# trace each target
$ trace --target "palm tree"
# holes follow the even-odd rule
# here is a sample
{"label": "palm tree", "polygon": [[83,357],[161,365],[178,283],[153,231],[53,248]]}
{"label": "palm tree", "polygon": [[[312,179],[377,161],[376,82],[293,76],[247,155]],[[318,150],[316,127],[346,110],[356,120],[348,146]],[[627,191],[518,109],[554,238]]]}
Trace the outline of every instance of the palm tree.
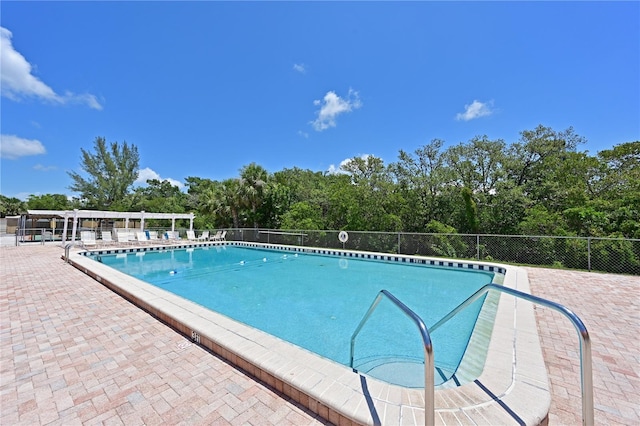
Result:
{"label": "palm tree", "polygon": [[263,167],[258,165],[255,162],[241,168],[241,179],[240,177],[241,191],[245,202],[251,209],[251,215],[255,229],[259,226],[258,221],[257,208],[259,204],[261,204],[264,196],[264,192],[268,176],[268,172]]}
{"label": "palm tree", "polygon": [[242,205],[242,193],[240,179],[231,179],[227,179],[223,181],[219,189],[217,206],[216,211],[217,214],[223,216],[231,215],[233,222],[233,228],[239,228],[239,212]]}

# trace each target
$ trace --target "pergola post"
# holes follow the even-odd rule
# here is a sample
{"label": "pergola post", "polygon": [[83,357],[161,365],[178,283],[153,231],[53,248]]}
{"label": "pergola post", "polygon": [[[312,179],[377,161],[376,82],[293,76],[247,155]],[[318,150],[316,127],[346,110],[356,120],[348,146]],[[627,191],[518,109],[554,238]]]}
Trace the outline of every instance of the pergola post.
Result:
{"label": "pergola post", "polygon": [[74,242],[76,239],[77,227],[78,213],[78,209],[74,209],[73,223],[72,228],[72,237],[71,241]]}
{"label": "pergola post", "polygon": [[63,232],[61,238],[63,247],[66,241],[66,237],[68,229],[68,217],[66,212],[65,211],[64,217],[64,221]]}

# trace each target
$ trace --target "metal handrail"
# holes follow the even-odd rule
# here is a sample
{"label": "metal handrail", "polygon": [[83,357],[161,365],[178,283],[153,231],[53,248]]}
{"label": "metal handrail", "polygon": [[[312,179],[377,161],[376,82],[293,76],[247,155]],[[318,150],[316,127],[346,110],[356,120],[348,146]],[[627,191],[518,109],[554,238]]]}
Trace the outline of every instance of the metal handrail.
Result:
{"label": "metal handrail", "polygon": [[74,242],[73,242],[66,244],[64,248],[65,252],[65,262],[68,263],[69,263],[69,256],[70,248],[75,245],[81,245],[84,249],[84,244],[85,243],[76,241]]}
{"label": "metal handrail", "polygon": [[583,323],[577,315],[563,305],[523,292],[496,284],[486,284],[437,322],[433,326],[429,328],[429,334],[433,332],[463,309],[470,305],[490,290],[494,290],[506,293],[525,300],[551,308],[565,315],[572,323],[578,332],[580,339],[580,355],[581,377],[582,405],[582,423],[586,426],[592,426],[594,421],[593,384],[591,350],[591,342],[588,331]]}
{"label": "metal handrail", "polygon": [[[350,362],[350,366],[353,370],[355,338],[380,302],[383,295],[387,297],[409,317],[418,326],[423,342],[425,362],[425,426],[433,426],[435,422],[434,397],[434,360],[432,343],[429,332],[425,324],[421,318],[392,294],[386,290],[381,290],[376,297],[365,315],[351,337]],[[431,405],[431,410],[426,409]]]}

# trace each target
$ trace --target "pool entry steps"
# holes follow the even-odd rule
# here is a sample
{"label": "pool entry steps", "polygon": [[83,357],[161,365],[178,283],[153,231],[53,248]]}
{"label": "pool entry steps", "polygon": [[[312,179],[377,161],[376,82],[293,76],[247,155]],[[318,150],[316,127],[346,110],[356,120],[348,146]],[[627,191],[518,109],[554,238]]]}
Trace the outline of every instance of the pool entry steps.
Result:
{"label": "pool entry steps", "polygon": [[591,385],[590,345],[587,330],[575,315],[562,306],[531,296],[526,272],[522,268],[487,263],[312,248],[235,242],[189,244],[166,247],[141,247],[92,251],[101,254],[126,253],[150,250],[234,245],[403,262],[430,263],[441,266],[495,271],[504,274],[503,286],[491,284],[489,289],[501,292],[493,325],[473,332],[489,336],[488,350],[479,375],[475,380],[457,387],[434,388],[433,403],[423,389],[406,388],[380,381],[251,327],[245,325],[90,259],[86,252],[71,252],[65,255],[67,261],[99,282],[203,346],[322,417],[337,425],[456,424],[518,424],[535,425],[547,423],[550,400],[549,386],[531,303],[521,303],[520,294],[526,295],[525,300],[554,308],[572,320],[581,337],[583,393],[583,424],[593,424],[593,405]]}

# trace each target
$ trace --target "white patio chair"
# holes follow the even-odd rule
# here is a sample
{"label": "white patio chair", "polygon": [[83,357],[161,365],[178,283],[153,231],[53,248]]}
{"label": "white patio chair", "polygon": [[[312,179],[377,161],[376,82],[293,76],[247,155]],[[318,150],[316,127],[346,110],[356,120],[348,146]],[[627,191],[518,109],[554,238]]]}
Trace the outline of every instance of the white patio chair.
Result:
{"label": "white patio chair", "polygon": [[100,242],[102,246],[110,245],[114,244],[114,240],[113,240],[111,232],[102,232]]}
{"label": "white patio chair", "polygon": [[90,231],[81,231],[81,241],[84,247],[85,246],[96,246],[97,244],[95,233],[96,232]]}
{"label": "white patio chair", "polygon": [[145,244],[149,243],[149,239],[147,236],[146,232],[142,231],[138,231],[137,233],[136,231],[136,238],[137,242],[141,244]]}
{"label": "white patio chair", "polygon": [[126,245],[130,243],[129,235],[129,231],[117,231],[116,234],[116,241],[118,244],[122,244]]}

